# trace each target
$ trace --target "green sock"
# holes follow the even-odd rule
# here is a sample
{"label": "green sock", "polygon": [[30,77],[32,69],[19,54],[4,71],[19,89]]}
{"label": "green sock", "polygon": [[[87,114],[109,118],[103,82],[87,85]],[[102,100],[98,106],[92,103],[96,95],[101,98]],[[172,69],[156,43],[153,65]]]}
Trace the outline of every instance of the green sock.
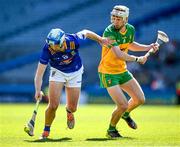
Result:
{"label": "green sock", "polygon": [[124,115],[123,113],[122,118],[127,118],[128,117],[130,112],[124,112]]}
{"label": "green sock", "polygon": [[116,126],[112,126],[110,123],[108,130],[116,130]]}

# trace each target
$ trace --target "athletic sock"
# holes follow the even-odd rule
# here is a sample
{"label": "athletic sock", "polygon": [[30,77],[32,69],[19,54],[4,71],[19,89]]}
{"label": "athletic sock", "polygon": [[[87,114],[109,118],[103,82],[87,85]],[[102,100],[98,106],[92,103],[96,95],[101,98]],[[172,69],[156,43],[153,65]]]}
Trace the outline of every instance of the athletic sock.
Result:
{"label": "athletic sock", "polygon": [[112,131],[116,130],[116,126],[112,126],[110,123],[108,130],[111,131]]}
{"label": "athletic sock", "polygon": [[45,124],[44,131],[46,131],[50,132],[50,126],[46,126]]}
{"label": "athletic sock", "polygon": [[125,118],[129,117],[129,113],[131,112],[124,112],[124,115],[123,113],[122,118],[127,119]]}

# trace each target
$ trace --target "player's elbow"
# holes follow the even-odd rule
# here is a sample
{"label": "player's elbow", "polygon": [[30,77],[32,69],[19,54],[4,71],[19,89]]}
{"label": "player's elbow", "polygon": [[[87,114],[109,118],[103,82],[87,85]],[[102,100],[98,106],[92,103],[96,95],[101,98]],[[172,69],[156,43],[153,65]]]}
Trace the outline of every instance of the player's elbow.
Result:
{"label": "player's elbow", "polygon": [[84,29],[81,31],[84,36],[88,38],[90,33],[89,34],[90,31],[86,29]]}
{"label": "player's elbow", "polygon": [[118,46],[113,46],[112,49],[113,53],[117,56],[116,57],[122,60],[124,60],[124,58],[122,52],[122,50],[121,52]]}

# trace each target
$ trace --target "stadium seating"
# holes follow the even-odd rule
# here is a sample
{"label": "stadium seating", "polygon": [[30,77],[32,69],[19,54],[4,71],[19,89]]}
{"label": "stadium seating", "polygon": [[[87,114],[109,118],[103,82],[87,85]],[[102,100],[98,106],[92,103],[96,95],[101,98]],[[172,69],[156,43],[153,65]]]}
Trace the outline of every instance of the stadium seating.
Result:
{"label": "stadium seating", "polygon": [[[58,0],[7,0],[5,1],[1,1],[0,10],[1,8],[0,23],[1,28],[0,33],[0,66],[0,78],[1,84],[28,84],[33,85],[33,80],[40,50],[43,46],[47,34],[50,29],[54,27],[61,27],[65,32],[74,33],[85,28],[92,30],[101,35],[105,27],[110,24],[109,18],[112,7],[117,4],[120,4],[119,1],[105,0],[78,0],[80,1],[71,0],[71,2],[63,0],[61,2]],[[164,0],[163,2],[159,0],[152,0],[147,3],[145,0],[138,0],[135,2],[131,0],[122,0],[121,5],[127,5],[130,9],[129,23],[135,24],[137,32],[136,37],[136,41],[143,43],[150,43],[155,40],[157,30],[163,30],[170,36],[171,40],[180,40],[180,33],[178,27],[180,24],[179,0]],[[100,53],[101,47],[91,41],[87,45],[83,45],[80,51],[85,68],[84,80],[83,84],[84,86],[97,84],[98,80],[97,70],[98,63],[100,59]],[[173,71],[165,65],[161,70],[166,76]],[[156,67],[157,67],[157,62],[153,64],[153,60],[150,66],[148,63],[144,67],[150,71]],[[177,72],[177,74],[171,79],[171,83],[175,82],[176,78],[179,74],[178,70],[172,72]],[[167,17],[163,16],[167,10]],[[179,55],[179,51],[177,51],[177,55]],[[177,65],[175,69],[178,69]],[[91,54],[94,56],[89,56]]]}

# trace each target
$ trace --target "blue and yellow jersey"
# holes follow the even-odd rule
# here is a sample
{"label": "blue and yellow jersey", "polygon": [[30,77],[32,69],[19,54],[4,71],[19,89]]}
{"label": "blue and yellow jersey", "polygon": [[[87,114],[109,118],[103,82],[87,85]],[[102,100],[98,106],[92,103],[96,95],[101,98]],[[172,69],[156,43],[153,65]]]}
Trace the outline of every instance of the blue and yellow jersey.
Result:
{"label": "blue and yellow jersey", "polygon": [[[45,65],[49,63],[50,63],[51,67],[53,67],[63,72],[67,73],[74,72],[78,70],[82,67],[82,63],[81,59],[79,55],[78,49],[80,45],[79,42],[80,40],[84,40],[86,38],[84,37],[80,37],[79,35],[75,34],[65,34],[65,42],[64,40],[65,51],[61,52],[60,51],[56,52],[55,52],[52,50],[51,49],[47,43],[45,45],[42,50],[42,52],[40,56],[40,63]],[[83,35],[82,33],[81,35]]]}

